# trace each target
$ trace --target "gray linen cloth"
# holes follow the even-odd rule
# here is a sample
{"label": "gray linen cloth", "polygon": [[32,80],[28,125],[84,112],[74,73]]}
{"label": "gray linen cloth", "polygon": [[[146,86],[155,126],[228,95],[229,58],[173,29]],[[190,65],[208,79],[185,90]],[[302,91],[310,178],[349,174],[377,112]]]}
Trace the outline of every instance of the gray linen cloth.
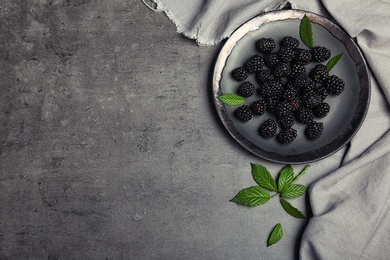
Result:
{"label": "gray linen cloth", "polygon": [[390,131],[389,109],[390,93],[390,30],[390,0],[324,0],[320,1],[306,0],[279,1],[273,0],[194,0],[190,1],[174,0],[153,0],[157,5],[157,10],[163,11],[175,23],[178,32],[197,41],[199,45],[216,45],[231,34],[234,30],[247,20],[260,13],[282,8],[288,3],[293,8],[311,11],[330,18],[340,25],[350,36],[355,38],[365,57],[371,71],[371,85],[372,89],[371,104],[365,121],[358,133],[351,142],[345,156],[339,156],[340,166],[335,170],[327,165],[332,160],[328,159],[315,163],[317,169],[323,169],[309,189],[310,206],[314,215],[309,221],[302,238],[299,255],[301,259],[390,259]]}

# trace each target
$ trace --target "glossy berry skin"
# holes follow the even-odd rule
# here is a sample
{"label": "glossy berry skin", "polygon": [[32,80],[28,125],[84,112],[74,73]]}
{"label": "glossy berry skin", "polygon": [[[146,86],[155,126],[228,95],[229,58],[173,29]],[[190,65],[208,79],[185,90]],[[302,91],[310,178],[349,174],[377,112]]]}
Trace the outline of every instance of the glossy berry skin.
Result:
{"label": "glossy berry skin", "polygon": [[239,67],[235,69],[232,72],[232,76],[235,80],[239,81],[243,81],[246,80],[249,74],[247,70],[243,67]]}
{"label": "glossy berry skin", "polygon": [[250,108],[253,114],[256,115],[263,115],[265,112],[267,108],[267,105],[265,100],[256,100],[258,101],[254,101],[250,106]]}
{"label": "glossy berry skin", "polygon": [[277,53],[272,53],[274,52],[270,53],[264,56],[264,59],[263,57],[266,66],[269,68],[272,68],[276,66],[279,62],[280,61]]}
{"label": "glossy berry skin", "polygon": [[291,47],[282,46],[278,52],[277,54],[280,62],[291,62],[293,59],[295,55],[295,53],[294,49],[290,48]]}
{"label": "glossy berry skin", "polygon": [[304,133],[306,137],[310,140],[315,140],[319,138],[322,134],[324,130],[324,127],[322,122],[314,122],[313,120],[313,122],[309,124],[306,128]]}
{"label": "glossy berry skin", "polygon": [[249,73],[254,73],[262,69],[264,65],[264,61],[261,55],[257,54],[250,58],[244,63],[244,67],[247,71]]}
{"label": "glossy berry skin", "polygon": [[317,64],[310,72],[309,77],[314,81],[320,83],[327,79],[329,77],[329,73],[325,65],[321,64]]}
{"label": "glossy berry skin", "polygon": [[239,87],[237,92],[238,92],[239,95],[243,97],[249,97],[253,95],[255,91],[255,85],[248,81],[244,81]]}
{"label": "glossy berry skin", "polygon": [[274,39],[270,38],[262,38],[258,40],[257,39],[255,46],[257,50],[261,53],[268,53],[274,50],[276,46]]}
{"label": "glossy berry skin", "polygon": [[257,72],[256,71],[255,77],[258,83],[262,84],[270,80],[273,80],[274,78],[274,77],[269,69],[263,69]]}
{"label": "glossy berry skin", "polygon": [[328,48],[320,46],[315,46],[311,51],[313,60],[321,63],[327,60],[331,57],[331,52]]}
{"label": "glossy berry skin", "polygon": [[286,46],[294,49],[299,47],[300,41],[297,39],[293,37],[289,36],[285,36],[281,41],[281,46]]}
{"label": "glossy berry skin", "polygon": [[248,105],[243,105],[241,106],[235,110],[235,114],[237,118],[241,121],[245,122],[251,120],[252,118],[252,113]]}
{"label": "glossy berry skin", "polygon": [[313,115],[317,118],[325,118],[323,117],[327,116],[330,111],[330,105],[328,103],[322,102],[317,106],[312,109],[313,113]]}
{"label": "glossy berry skin", "polygon": [[291,75],[291,69],[290,64],[286,63],[279,63],[273,68],[272,72],[275,77],[279,78],[283,77],[287,77]]}
{"label": "glossy berry skin", "polygon": [[276,138],[279,143],[284,144],[292,143],[295,139],[297,136],[297,132],[295,129],[291,128],[286,128],[288,129],[283,129],[282,131],[277,134]]}
{"label": "glossy berry skin", "polygon": [[261,125],[259,129],[259,133],[262,137],[267,138],[273,137],[276,135],[277,131],[277,126],[276,122],[272,119],[268,119]]}
{"label": "glossy berry skin", "polygon": [[309,64],[312,60],[312,55],[310,51],[305,49],[298,49],[295,51],[295,55],[293,59],[295,63],[301,65],[305,65]]}
{"label": "glossy berry skin", "polygon": [[336,95],[340,95],[344,90],[345,86],[345,82],[342,79],[335,75],[331,75],[324,81],[324,85],[330,94]]}
{"label": "glossy berry skin", "polygon": [[313,121],[314,117],[312,110],[308,108],[306,108],[300,107],[295,113],[297,114],[295,114],[297,121],[298,121],[304,124],[307,124]]}

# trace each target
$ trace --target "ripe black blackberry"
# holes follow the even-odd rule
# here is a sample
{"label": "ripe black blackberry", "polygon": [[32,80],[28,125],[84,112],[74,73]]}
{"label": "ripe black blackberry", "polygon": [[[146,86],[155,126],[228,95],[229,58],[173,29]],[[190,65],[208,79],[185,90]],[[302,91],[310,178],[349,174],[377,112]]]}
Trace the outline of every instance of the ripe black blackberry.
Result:
{"label": "ripe black blackberry", "polygon": [[272,72],[274,76],[278,78],[290,76],[291,72],[291,69],[290,64],[286,63],[279,63],[273,68]]}
{"label": "ripe black blackberry", "polygon": [[318,93],[312,92],[307,92],[303,94],[301,98],[302,103],[302,107],[303,106],[307,108],[312,108],[320,104],[322,100]]}
{"label": "ripe black blackberry", "polygon": [[232,77],[238,81],[242,81],[246,80],[246,77],[247,79],[249,73],[248,72],[244,67],[239,67],[235,69],[232,72]]}
{"label": "ripe black blackberry", "polygon": [[263,115],[265,112],[267,108],[267,105],[265,100],[256,100],[258,101],[254,101],[250,106],[250,108],[253,114],[256,115]]}
{"label": "ripe black blackberry", "polygon": [[269,53],[263,57],[265,65],[270,68],[272,68],[276,66],[279,62],[279,58],[277,53],[272,52],[270,53]]}
{"label": "ripe black blackberry", "polygon": [[312,55],[310,51],[305,49],[301,49],[299,48],[295,51],[295,55],[293,59],[296,64],[302,65],[306,65],[310,63],[312,59]]}
{"label": "ripe black blackberry", "polygon": [[295,113],[295,117],[300,123],[307,124],[313,121],[314,117],[314,115],[311,109],[309,108],[300,107]]}
{"label": "ripe black blackberry", "polygon": [[286,46],[282,46],[277,53],[278,57],[280,62],[291,62],[295,55],[295,53],[294,49]]}
{"label": "ripe black blackberry", "polygon": [[330,75],[323,83],[323,84],[326,88],[328,90],[329,94],[339,95],[340,94],[344,91],[345,86],[345,82],[342,79],[335,75]]}
{"label": "ripe black blackberry", "polygon": [[283,129],[290,128],[294,125],[294,121],[295,122],[293,113],[289,113],[283,116],[278,116],[277,119],[279,123]]}
{"label": "ripe black blackberry", "polygon": [[306,75],[307,73],[306,68],[302,65],[294,63],[291,66],[291,74],[290,76],[294,78],[299,76],[300,75]]}
{"label": "ripe black blackberry", "polygon": [[269,119],[262,123],[262,124],[259,129],[259,133],[262,137],[266,138],[273,137],[276,135],[277,131],[277,127],[276,123],[273,119]]}
{"label": "ripe black blackberry", "polygon": [[255,91],[255,87],[254,84],[248,81],[244,81],[239,87],[237,92],[238,92],[239,95],[243,97],[249,97],[253,95]]}
{"label": "ripe black blackberry", "polygon": [[326,66],[322,64],[317,64],[310,72],[309,76],[313,81],[318,82],[323,82],[327,77],[328,79],[329,73]]}
{"label": "ripe black blackberry", "polygon": [[298,96],[298,92],[296,88],[292,86],[290,82],[288,82],[285,87],[281,95],[281,97],[285,100],[289,101],[293,100]]}
{"label": "ripe black blackberry", "polygon": [[298,47],[300,43],[301,42],[297,39],[293,37],[289,36],[285,36],[281,41],[281,46],[286,46],[294,49]]}
{"label": "ripe black blackberry", "polygon": [[274,78],[274,77],[269,69],[263,69],[257,72],[256,71],[255,77],[257,81],[261,84],[262,84],[270,80],[273,80]]}
{"label": "ripe black blackberry", "polygon": [[279,97],[269,97],[266,99],[267,105],[267,110],[273,113],[275,112],[276,105],[280,102]]}
{"label": "ripe black blackberry", "polygon": [[314,60],[318,62],[323,62],[327,60],[331,57],[331,52],[328,48],[320,46],[315,46],[311,51],[313,59]]}
{"label": "ripe black blackberry", "polygon": [[295,139],[297,136],[297,132],[295,129],[291,128],[286,128],[288,129],[283,129],[282,131],[277,134],[276,138],[279,143],[284,144],[292,143]]}
{"label": "ripe black blackberry", "polygon": [[276,46],[275,41],[271,38],[262,38],[258,40],[257,40],[255,45],[257,50],[261,53],[268,53],[272,51],[273,51]]}
{"label": "ripe black blackberry", "polygon": [[287,101],[281,101],[276,105],[275,110],[275,112],[279,117],[283,117],[288,115],[291,114],[292,110],[292,108],[291,104]]}
{"label": "ripe black blackberry", "polygon": [[324,129],[323,123],[321,122],[317,122],[313,121],[313,122],[309,124],[306,128],[304,132],[305,136],[310,140],[315,140],[319,138],[322,134]]}
{"label": "ripe black blackberry", "polygon": [[320,86],[316,88],[315,91],[318,95],[321,101],[324,101],[328,95],[328,93],[327,89],[323,86]]}
{"label": "ripe black blackberry", "polygon": [[292,81],[295,88],[300,89],[304,88],[305,87],[314,88],[315,86],[315,82],[306,75],[304,75],[302,74],[293,79],[293,81]]}
{"label": "ripe black blackberry", "polygon": [[313,115],[317,118],[324,118],[329,113],[330,109],[330,105],[328,103],[324,102],[321,103],[312,109],[313,113]]}
{"label": "ripe black blackberry", "polygon": [[276,79],[268,81],[261,85],[260,90],[260,94],[265,97],[276,97],[280,95],[282,93],[283,89],[283,81],[278,79]]}
{"label": "ripe black blackberry", "polygon": [[249,107],[250,106],[244,105],[242,105],[235,110],[235,114],[238,119],[245,122],[250,120],[251,118],[252,120],[252,112]]}
{"label": "ripe black blackberry", "polygon": [[297,97],[295,98],[294,99],[289,101],[290,104],[292,108],[292,111],[297,111],[301,106],[301,102],[300,98]]}
{"label": "ripe black blackberry", "polygon": [[244,63],[244,67],[248,72],[249,73],[254,73],[260,70],[261,70],[264,65],[264,61],[261,55],[257,54],[250,58]]}

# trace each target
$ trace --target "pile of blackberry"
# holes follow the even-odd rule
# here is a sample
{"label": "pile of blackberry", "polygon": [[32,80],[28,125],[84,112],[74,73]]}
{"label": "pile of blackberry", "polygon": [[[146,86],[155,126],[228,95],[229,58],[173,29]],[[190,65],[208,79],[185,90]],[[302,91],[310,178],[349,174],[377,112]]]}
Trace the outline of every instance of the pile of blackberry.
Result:
{"label": "pile of blackberry", "polygon": [[[300,47],[300,40],[290,36],[286,36],[280,41],[278,50],[276,41],[271,38],[261,38],[256,42],[255,47],[258,53],[249,58],[242,66],[234,69],[231,74],[235,80],[241,82],[237,89],[237,94],[247,98],[255,95],[260,97],[251,104],[238,107],[235,112],[236,117],[242,121],[247,121],[264,114],[272,116],[259,126],[259,134],[264,138],[270,138],[275,137],[278,142],[284,144],[293,142],[298,134],[294,127],[295,123],[306,124],[304,134],[308,140],[316,140],[321,136],[324,130],[324,123],[317,121],[327,116],[331,108],[325,99],[330,95],[339,95],[344,91],[345,83],[342,79],[335,75],[330,75],[323,63],[331,57],[331,52],[327,47],[317,46],[310,50]],[[252,83],[248,78],[251,74],[255,75]],[[310,71],[305,66],[312,63]]]}

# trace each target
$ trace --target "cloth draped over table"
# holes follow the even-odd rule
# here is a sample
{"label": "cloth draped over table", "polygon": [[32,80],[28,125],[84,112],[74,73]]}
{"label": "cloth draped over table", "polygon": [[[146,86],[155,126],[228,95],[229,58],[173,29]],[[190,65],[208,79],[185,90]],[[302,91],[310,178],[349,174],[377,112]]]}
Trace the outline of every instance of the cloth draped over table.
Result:
{"label": "cloth draped over table", "polygon": [[371,71],[371,82],[372,92],[370,112],[359,132],[353,140],[340,168],[314,182],[309,189],[310,204],[313,214],[304,232],[300,248],[300,258],[305,259],[390,259],[390,131],[389,118],[390,90],[390,31],[388,27],[390,23],[390,0],[317,0],[292,0],[288,1],[264,0],[194,0],[190,1],[174,0],[154,0],[158,10],[164,11],[177,27],[178,32],[197,41],[199,45],[215,45],[230,36],[233,31],[246,21],[260,13],[282,8],[289,4],[292,8],[311,11],[327,17],[339,24],[350,36],[355,38],[365,57]]}

